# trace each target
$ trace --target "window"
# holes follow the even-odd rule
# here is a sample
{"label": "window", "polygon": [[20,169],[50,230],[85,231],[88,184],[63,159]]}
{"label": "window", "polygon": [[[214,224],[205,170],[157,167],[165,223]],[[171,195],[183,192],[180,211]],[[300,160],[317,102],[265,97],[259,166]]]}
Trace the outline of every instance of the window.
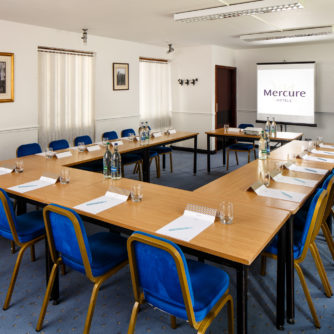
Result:
{"label": "window", "polygon": [[60,139],[67,139],[71,145],[75,137],[79,135],[86,134],[94,138],[94,104],[93,91],[94,69],[94,53],[89,53],[38,47],[38,52],[39,74],[39,125],[38,138],[40,145],[45,148],[51,140]]}
{"label": "window", "polygon": [[139,77],[140,86],[139,84],[140,96],[140,118],[144,121],[148,121],[152,129],[162,129],[170,126],[171,124],[172,109],[171,96],[171,80],[170,65],[167,61],[150,59],[140,58]]}

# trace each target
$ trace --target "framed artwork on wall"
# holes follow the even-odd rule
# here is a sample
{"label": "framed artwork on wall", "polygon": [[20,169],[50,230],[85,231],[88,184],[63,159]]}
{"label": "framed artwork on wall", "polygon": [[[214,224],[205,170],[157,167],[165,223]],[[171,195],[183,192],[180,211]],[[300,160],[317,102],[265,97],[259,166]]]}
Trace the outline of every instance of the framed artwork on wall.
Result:
{"label": "framed artwork on wall", "polygon": [[127,63],[113,63],[113,90],[129,90],[129,64]]}
{"label": "framed artwork on wall", "polygon": [[12,53],[8,53],[0,52],[0,102],[13,102],[14,100],[14,54]]}

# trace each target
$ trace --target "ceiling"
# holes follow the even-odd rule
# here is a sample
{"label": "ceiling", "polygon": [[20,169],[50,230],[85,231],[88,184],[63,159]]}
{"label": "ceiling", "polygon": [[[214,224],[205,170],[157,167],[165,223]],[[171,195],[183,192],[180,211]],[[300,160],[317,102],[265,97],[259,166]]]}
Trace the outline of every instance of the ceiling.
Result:
{"label": "ceiling", "polygon": [[304,9],[258,15],[257,18],[253,16],[244,16],[235,18],[189,23],[174,22],[173,14],[178,12],[220,6],[224,3],[233,4],[251,1],[249,0],[136,0],[23,0],[1,0],[0,19],[76,32],[81,32],[81,28],[88,28],[88,34],[90,34],[163,46],[169,42],[177,46],[190,46],[210,44],[236,48],[255,47],[245,42],[240,40],[239,36],[245,34],[321,26],[334,24],[334,0],[305,0]]}

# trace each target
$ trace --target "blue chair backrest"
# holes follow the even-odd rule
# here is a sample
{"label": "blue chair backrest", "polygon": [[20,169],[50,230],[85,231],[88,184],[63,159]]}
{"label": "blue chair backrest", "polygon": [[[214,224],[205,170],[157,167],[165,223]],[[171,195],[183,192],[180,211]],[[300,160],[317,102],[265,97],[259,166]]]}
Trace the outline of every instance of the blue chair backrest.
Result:
{"label": "blue chair backrest", "polygon": [[323,183],[321,187],[323,189],[327,189],[328,185],[330,181],[334,176],[334,174],[332,173],[328,176],[327,177]]}
{"label": "blue chair backrest", "polygon": [[20,145],[17,149],[16,156],[18,157],[22,157],[39,153],[43,152],[39,144],[37,143],[30,143],[32,144],[28,144]]}
{"label": "blue chair backrest", "polygon": [[131,135],[131,134],[136,135],[135,131],[133,130],[135,129],[128,128],[130,129],[126,129],[122,130],[121,135],[123,137],[127,137]]}
{"label": "blue chair backrest", "polygon": [[302,235],[300,241],[303,248],[305,244],[305,243],[309,230],[312,219],[315,212],[314,213],[317,203],[317,202],[321,194],[324,190],[325,189],[319,188],[313,198],[310,205],[308,210],[306,219],[302,233]]}
{"label": "blue chair backrest", "polygon": [[[13,240],[13,236],[12,236],[8,218],[13,220],[15,228],[16,226],[16,218],[13,207],[12,203],[9,198],[6,192],[1,188],[0,187],[0,192],[1,192],[3,196],[1,197],[0,204],[0,235],[8,239]],[[9,210],[10,211],[6,213],[5,207],[6,203],[7,203]],[[12,217],[7,217],[7,213],[10,216]]]}
{"label": "blue chair backrest", "polygon": [[246,123],[243,123],[239,124],[238,128],[243,129],[247,128],[248,127],[255,127],[253,126],[255,125]]}
{"label": "blue chair backrest", "polygon": [[62,209],[63,210],[72,213],[77,220],[79,224],[88,256],[89,262],[92,263],[92,257],[85,229],[82,221],[79,215],[75,211],[65,207],[56,204],[52,204],[45,208],[50,208],[51,211],[48,211],[49,220],[54,242],[55,250],[71,260],[83,265],[83,262],[77,238],[72,220],[62,213],[54,212],[52,210],[53,207]]}
{"label": "blue chair backrest", "polygon": [[78,146],[79,143],[82,142],[86,145],[92,144],[92,140],[90,136],[86,135],[82,136],[79,136],[74,139],[74,145],[77,146]]}
{"label": "blue chair backrest", "polygon": [[49,147],[53,149],[54,151],[58,150],[65,149],[69,148],[69,144],[67,140],[63,139],[59,140],[56,140],[52,141],[49,143]]}
{"label": "blue chair backrest", "polygon": [[111,140],[118,139],[118,135],[117,135],[116,131],[111,131],[103,133],[102,138],[108,138],[106,139]]}
{"label": "blue chair backrest", "polygon": [[[176,264],[171,254],[166,251],[141,242],[135,241],[134,246],[136,264],[139,280],[139,284],[145,292],[145,296],[148,300],[148,295],[170,303],[179,304],[184,305],[184,301],[178,275]],[[134,232],[136,233],[148,236],[167,243],[173,246],[181,256],[187,279],[192,303],[194,303],[194,299],[187,263],[183,253],[177,245],[166,239],[141,232]]]}

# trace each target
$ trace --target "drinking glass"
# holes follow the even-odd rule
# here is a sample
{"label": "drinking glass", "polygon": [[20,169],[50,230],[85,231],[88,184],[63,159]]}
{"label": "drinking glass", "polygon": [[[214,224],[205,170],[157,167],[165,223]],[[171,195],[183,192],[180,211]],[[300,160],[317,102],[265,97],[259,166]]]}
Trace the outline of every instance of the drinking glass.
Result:
{"label": "drinking glass", "polygon": [[224,132],[228,132],[229,126],[229,124],[224,124]]}
{"label": "drinking glass", "polygon": [[60,172],[60,183],[63,184],[68,184],[70,181],[70,170],[67,168],[62,168]]}
{"label": "drinking glass", "polygon": [[133,202],[138,202],[142,201],[143,196],[142,189],[142,188],[141,184],[136,184],[131,187],[131,198]]}
{"label": "drinking glass", "polygon": [[53,149],[52,147],[48,147],[46,151],[46,157],[50,159],[53,158],[54,154]]}
{"label": "drinking glass", "polygon": [[17,160],[15,164],[15,173],[22,173],[24,169],[24,164],[23,160]]}
{"label": "drinking glass", "polygon": [[107,146],[108,141],[109,141],[107,137],[103,137],[102,140],[102,142],[103,146]]}
{"label": "drinking glass", "polygon": [[233,216],[234,218],[233,211],[233,203],[228,201],[224,201],[220,203],[219,208],[219,218],[222,224],[231,224],[233,221]]}
{"label": "drinking glass", "polygon": [[309,141],[308,144],[308,149],[307,149],[309,153],[311,153],[314,147],[314,142],[313,141]]}
{"label": "drinking glass", "polygon": [[269,171],[264,171],[263,174],[263,180],[262,178],[263,184],[266,186],[264,187],[268,187],[270,186],[270,182],[271,178],[270,173]]}
{"label": "drinking glass", "polygon": [[296,155],[295,153],[291,153],[287,155],[287,161],[292,164],[295,164],[296,162]]}
{"label": "drinking glass", "polygon": [[319,136],[318,138],[317,136],[316,145],[318,146],[323,143],[323,137]]}
{"label": "drinking glass", "polygon": [[84,152],[86,148],[86,147],[84,142],[79,142],[78,145],[78,151],[80,152]]}
{"label": "drinking glass", "polygon": [[136,136],[132,133],[131,133],[128,138],[129,141],[134,141],[135,137]]}

